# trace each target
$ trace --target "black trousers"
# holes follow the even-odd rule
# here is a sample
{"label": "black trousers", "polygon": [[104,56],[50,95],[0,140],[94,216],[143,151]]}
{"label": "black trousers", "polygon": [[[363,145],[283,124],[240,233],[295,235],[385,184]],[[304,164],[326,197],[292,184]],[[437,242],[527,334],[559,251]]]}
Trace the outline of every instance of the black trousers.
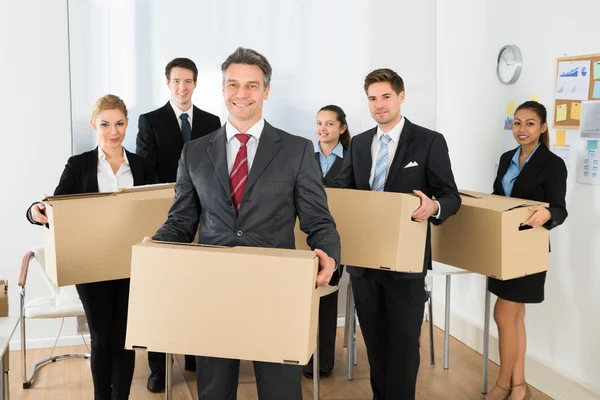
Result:
{"label": "black trousers", "polygon": [[[239,360],[208,357],[197,357],[197,375],[198,400],[236,400],[239,375]],[[301,377],[301,366],[253,361],[259,400],[302,400]]]}
{"label": "black trousers", "polygon": [[[157,374],[165,378],[166,368],[166,354],[164,353],[152,352],[148,352],[148,361],[151,372],[156,375]],[[196,362],[196,357],[191,355],[185,355],[185,364],[188,365]]]}
{"label": "black trousers", "polygon": [[370,376],[374,400],[414,400],[415,396],[417,375],[420,363],[419,342],[423,319],[425,298],[424,278],[412,279],[395,279],[389,272],[376,270],[367,270],[362,277],[350,276],[361,331],[365,341],[370,367]]}
{"label": "black trousers", "polygon": [[91,337],[91,369],[94,387],[94,400],[113,400],[128,399],[134,371],[135,357],[135,352],[131,350],[125,350],[125,343],[130,279],[107,281],[75,285],[83,305]]}
{"label": "black trousers", "polygon": [[[335,349],[338,311],[338,296],[339,290],[338,290],[320,299],[319,316],[319,370],[321,374],[329,375],[333,371],[335,360]],[[309,363],[303,367],[303,371],[312,374],[313,372],[313,358],[311,357]]]}

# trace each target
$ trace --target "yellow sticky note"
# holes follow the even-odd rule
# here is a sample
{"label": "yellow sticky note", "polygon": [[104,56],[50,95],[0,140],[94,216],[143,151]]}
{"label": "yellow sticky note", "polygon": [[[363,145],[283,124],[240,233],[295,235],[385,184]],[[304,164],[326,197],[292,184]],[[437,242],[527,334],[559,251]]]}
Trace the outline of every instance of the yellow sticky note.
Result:
{"label": "yellow sticky note", "polygon": [[573,103],[571,108],[570,119],[576,120],[580,120],[581,112],[581,103]]}
{"label": "yellow sticky note", "polygon": [[564,130],[557,130],[556,133],[556,146],[565,146],[566,144],[566,131]]}
{"label": "yellow sticky note", "polygon": [[511,116],[510,117],[514,116],[515,110],[515,106],[514,101],[509,101],[506,106],[506,110],[507,116]]}
{"label": "yellow sticky note", "polygon": [[563,105],[558,105],[556,109],[556,120],[557,122],[564,121],[567,119],[567,104],[561,104]]}
{"label": "yellow sticky note", "polygon": [[533,101],[539,102],[539,95],[535,94],[532,94],[530,99]]}

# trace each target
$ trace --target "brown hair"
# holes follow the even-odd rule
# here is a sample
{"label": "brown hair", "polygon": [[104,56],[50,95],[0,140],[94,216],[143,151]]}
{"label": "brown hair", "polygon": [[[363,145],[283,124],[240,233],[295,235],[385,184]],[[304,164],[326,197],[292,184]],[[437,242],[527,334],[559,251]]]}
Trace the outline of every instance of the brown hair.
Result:
{"label": "brown hair", "polygon": [[165,75],[168,81],[170,78],[170,73],[173,68],[181,68],[193,71],[193,81],[197,83],[198,71],[196,64],[191,60],[187,58],[175,58],[166,65],[165,70]]}
{"label": "brown hair", "polygon": [[324,111],[330,111],[335,113],[337,117],[337,121],[340,122],[340,126],[345,126],[346,130],[340,135],[339,139],[345,152],[348,149],[350,142],[351,137],[350,136],[348,125],[346,118],[346,114],[344,112],[339,106],[333,105],[326,105],[319,110],[319,112]]}
{"label": "brown hair", "polygon": [[400,94],[400,93],[405,91],[404,83],[401,77],[394,71],[390,69],[385,68],[375,70],[368,74],[365,78],[364,85],[364,89],[367,94],[368,88],[371,84],[381,82],[389,82],[392,88],[396,94]]}
{"label": "brown hair", "polygon": [[98,118],[99,114],[107,110],[117,109],[123,112],[124,115],[127,119],[128,113],[126,106],[122,99],[115,95],[109,94],[99,98],[95,103],[92,112],[92,120],[96,120]]}
{"label": "brown hair", "polygon": [[532,111],[537,115],[540,120],[540,124],[542,125],[546,122],[546,131],[542,132],[540,136],[539,141],[545,144],[549,149],[549,142],[550,142],[548,126],[547,121],[547,111],[545,107],[540,103],[536,101],[526,101],[517,107],[515,114],[521,110],[528,110]]}

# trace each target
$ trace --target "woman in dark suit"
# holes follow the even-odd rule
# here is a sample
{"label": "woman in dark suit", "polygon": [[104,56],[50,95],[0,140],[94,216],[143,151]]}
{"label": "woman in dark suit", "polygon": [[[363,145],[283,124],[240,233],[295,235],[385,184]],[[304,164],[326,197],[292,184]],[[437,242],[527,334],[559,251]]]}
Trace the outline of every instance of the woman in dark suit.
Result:
{"label": "woman in dark suit", "polygon": [[[315,145],[315,156],[321,167],[323,186],[330,186],[342,167],[344,155],[350,143],[350,135],[344,111],[336,105],[326,105],[319,110],[316,123],[316,132],[318,141]],[[335,347],[337,320],[338,290],[320,299],[319,319],[320,367],[320,377],[327,377],[331,375],[334,366],[335,356]],[[303,374],[307,377],[312,379],[313,372],[312,357],[309,364],[303,368]]]}
{"label": "woman in dark suit", "polygon": [[[549,139],[546,108],[539,103],[534,101],[527,101],[518,107],[514,116],[513,135],[520,146],[502,155],[500,161],[494,187],[494,194],[549,203],[549,207],[536,206],[529,209],[535,213],[522,224],[536,228],[543,227],[549,230],[562,224],[567,217],[567,212],[565,199],[566,193],[567,170],[563,160],[549,150]],[[531,391],[525,380],[525,356],[526,350],[525,303],[541,303],[544,299],[545,272],[535,274],[505,281],[489,278],[488,285],[491,292],[498,296],[494,311],[494,318],[498,326],[500,355],[500,370],[497,383],[486,398],[519,400],[531,398]]]}
{"label": "woman in dark suit", "polygon": [[[126,106],[121,99],[113,95],[106,95],[97,100],[92,113],[91,125],[97,135],[99,145],[96,149],[69,158],[54,194],[59,195],[98,192],[114,192],[121,188],[156,183],[156,178],[141,156],[129,152],[121,146],[124,139],[128,122]],[[91,367],[94,386],[94,399],[99,400],[128,399],[134,371],[135,351],[125,350],[125,341],[129,288],[129,279],[118,280],[79,284],[76,287],[84,308],[91,336]],[[34,224],[42,225],[48,222],[44,212],[44,204],[35,202],[27,211],[27,219]]]}

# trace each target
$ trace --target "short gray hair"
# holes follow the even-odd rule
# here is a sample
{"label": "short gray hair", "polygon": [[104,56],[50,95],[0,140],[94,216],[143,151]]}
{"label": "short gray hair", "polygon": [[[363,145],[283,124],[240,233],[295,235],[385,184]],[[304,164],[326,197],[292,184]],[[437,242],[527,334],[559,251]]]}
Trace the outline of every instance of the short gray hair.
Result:
{"label": "short gray hair", "polygon": [[225,72],[231,64],[257,65],[262,71],[264,76],[264,84],[266,89],[270,84],[272,70],[271,66],[266,57],[254,50],[242,47],[238,47],[231,55],[229,55],[222,65],[221,70],[223,74],[223,79],[225,79]]}

